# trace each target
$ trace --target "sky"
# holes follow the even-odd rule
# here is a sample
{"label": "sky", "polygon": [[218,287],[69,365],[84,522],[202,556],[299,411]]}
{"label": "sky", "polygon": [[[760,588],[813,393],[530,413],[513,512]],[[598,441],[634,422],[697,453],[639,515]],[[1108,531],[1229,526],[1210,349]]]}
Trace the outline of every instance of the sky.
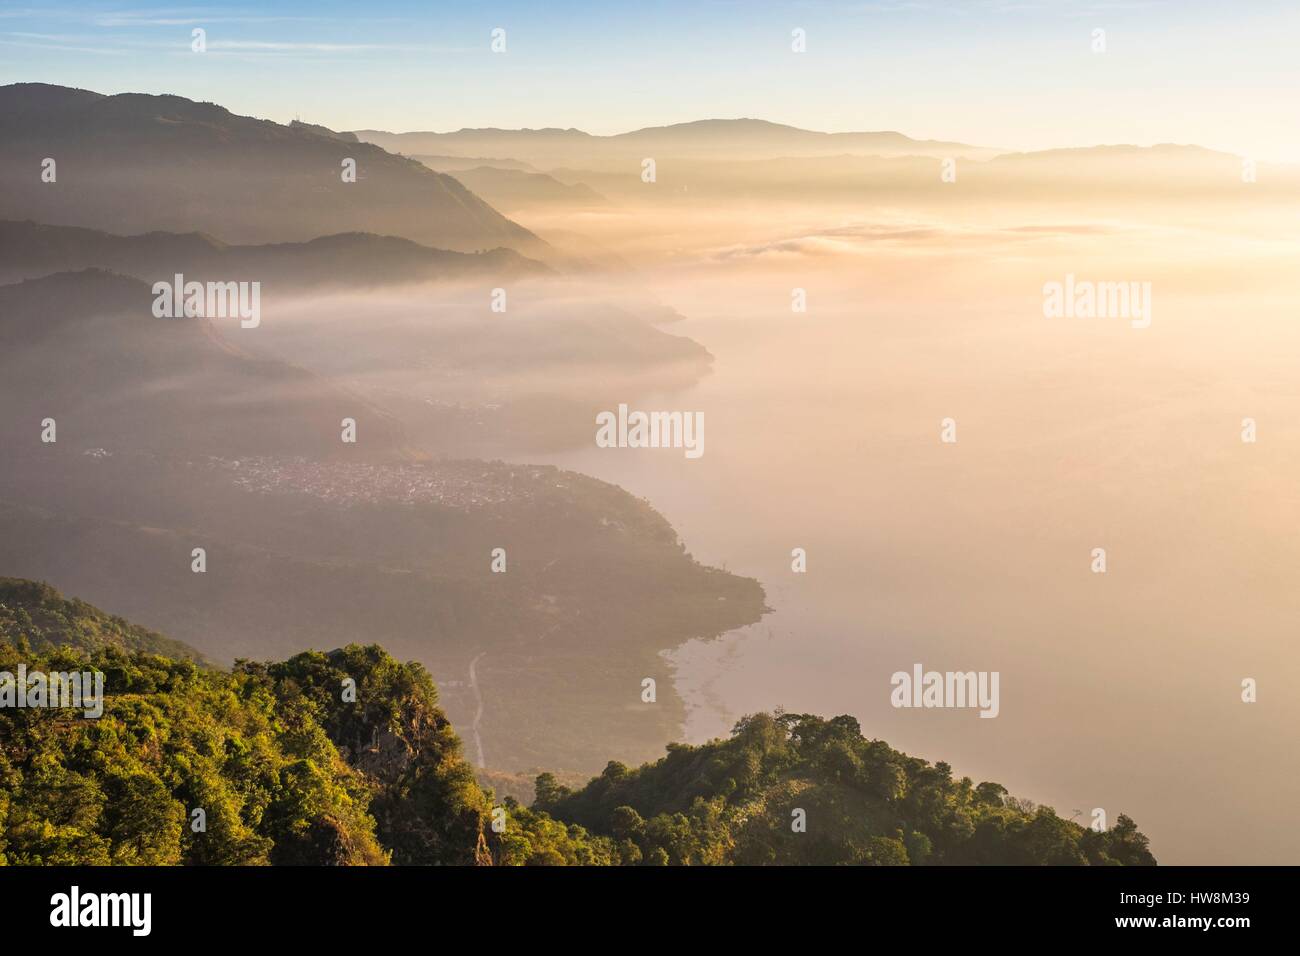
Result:
{"label": "sky", "polygon": [[[0,6],[0,83],[40,81],[106,92],[170,93],[218,103],[236,112],[284,122],[296,118],[337,129],[446,130],[468,127],[574,127],[601,134],[705,118],[755,117],[825,131],[890,130],[1012,150],[1119,143],[1194,143],[1264,160],[1300,162],[1300,4],[1292,0],[905,0],[771,3],[762,0],[635,3],[556,0],[529,3],[343,2],[336,0],[152,7],[133,3],[2,2]],[[191,52],[192,29],[206,30],[207,52]],[[491,51],[494,29],[505,30],[505,53]],[[794,29],[806,33],[806,52],[791,51]],[[1094,30],[1104,30],[1105,52],[1093,52]]]}

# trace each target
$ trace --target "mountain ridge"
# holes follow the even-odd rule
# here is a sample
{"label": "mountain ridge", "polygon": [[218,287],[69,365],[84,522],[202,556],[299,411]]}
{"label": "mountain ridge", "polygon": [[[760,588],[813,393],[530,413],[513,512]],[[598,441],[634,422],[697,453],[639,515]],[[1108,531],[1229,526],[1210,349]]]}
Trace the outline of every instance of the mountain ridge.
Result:
{"label": "mountain ridge", "polygon": [[[14,414],[0,423],[0,433],[17,455],[32,445],[31,430],[22,422],[50,417],[76,436],[80,448],[188,450],[210,454],[282,453],[340,457],[348,453],[338,440],[339,419],[369,406],[306,369],[249,351],[222,339],[210,323],[239,319],[159,318],[152,313],[154,297],[148,282],[96,267],[77,271],[55,273],[0,286],[0,374],[5,378],[5,396]],[[400,440],[398,426],[376,415],[363,457],[395,456]]]}
{"label": "mountain ridge", "polygon": [[551,273],[549,267],[502,246],[480,253],[464,253],[433,248],[405,238],[358,231],[319,236],[303,242],[232,244],[203,231],[178,233],[156,230],[127,236],[80,226],[49,225],[31,220],[0,220],[0,283],[96,267],[152,282],[180,272],[197,279],[244,277],[283,283],[289,287],[370,286],[486,275],[502,278]]}
{"label": "mountain ridge", "polygon": [[92,605],[76,598],[65,598],[57,589],[45,582],[0,576],[0,640],[7,640],[19,647],[25,646],[38,653],[61,647],[69,647],[88,652],[111,646],[130,652],[157,654],[210,666],[208,659],[200,652],[186,644],[104,612]]}
{"label": "mountain ridge", "polygon": [[873,155],[914,154],[987,159],[1003,150],[947,141],[914,139],[898,131],[820,132],[753,118],[699,120],[602,135],[575,129],[546,128],[542,129],[465,128],[449,132],[415,131],[397,133],[381,130],[353,130],[358,138],[407,155],[438,154],[457,156],[506,154],[544,169],[598,160],[605,163],[622,163],[645,156],[688,158],[727,158],[757,151],[767,158],[857,151]]}
{"label": "mountain ridge", "polygon": [[[290,126],[238,114],[218,105],[169,94],[103,94],[42,84],[0,85],[0,204],[0,217],[131,232],[200,230],[241,243],[301,241],[340,231],[369,231],[401,236],[439,248],[468,251],[504,245],[522,252],[545,253],[549,247],[531,232],[499,213],[453,178],[371,144],[350,142],[306,124]],[[54,182],[41,180],[46,158],[56,160]],[[343,177],[347,161],[355,162],[355,182]]]}

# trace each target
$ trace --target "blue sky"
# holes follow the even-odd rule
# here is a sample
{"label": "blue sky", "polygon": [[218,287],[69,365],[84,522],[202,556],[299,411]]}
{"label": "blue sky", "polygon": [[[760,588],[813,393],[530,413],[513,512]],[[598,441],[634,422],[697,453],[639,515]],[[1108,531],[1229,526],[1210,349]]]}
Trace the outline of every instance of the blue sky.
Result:
{"label": "blue sky", "polygon": [[[153,7],[142,3],[31,3],[0,1],[0,82],[41,81],[111,92],[167,92],[214,101],[242,113],[283,121],[296,117],[338,128],[453,129],[468,126],[573,126],[601,133],[703,118],[753,116],[823,130],[896,129],[914,135],[1019,149],[1120,142],[1194,142],[1264,159],[1300,160],[1300,4],[1289,0],[1091,0],[879,0],[875,2],[562,2],[504,3],[326,2]],[[190,52],[191,29],[207,30],[208,52]],[[491,30],[505,28],[507,53],[490,52]],[[807,53],[791,53],[791,30],[807,32]],[[1092,30],[1106,30],[1106,53],[1092,53]]]}

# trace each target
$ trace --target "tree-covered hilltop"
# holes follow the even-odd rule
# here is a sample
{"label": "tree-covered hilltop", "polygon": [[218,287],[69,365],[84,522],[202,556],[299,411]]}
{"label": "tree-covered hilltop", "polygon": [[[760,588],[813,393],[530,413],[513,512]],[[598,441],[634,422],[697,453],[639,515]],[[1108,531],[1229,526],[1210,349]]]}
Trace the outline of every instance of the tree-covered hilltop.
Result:
{"label": "tree-covered hilltop", "polygon": [[229,673],[135,648],[133,627],[42,586],[6,581],[0,621],[0,673],[100,670],[104,676],[104,711],[98,720],[67,710],[0,707],[0,864],[597,865],[734,864],[1154,864],[1145,836],[1122,814],[1112,829],[1098,833],[1011,797],[999,784],[954,780],[946,763],[932,765],[863,737],[854,718],[761,713],[741,720],[730,738],[698,746],[670,745],[666,757],[634,770],[616,762],[579,790],[563,787],[550,773],[538,776],[531,808],[481,788],[440,705],[433,679],[420,664],[398,662],[377,646],[352,645],[327,653],[309,651],[277,663],[238,662]]}
{"label": "tree-covered hilltop", "polygon": [[665,758],[634,770],[616,762],[576,793],[556,784],[549,774],[538,777],[534,809],[613,839],[619,862],[651,864],[910,864],[1155,865],[1146,838],[1124,814],[1111,829],[1100,833],[1059,817],[1051,808],[1012,798],[1000,784],[954,778],[946,762],[933,765],[863,737],[854,717],[822,718],[804,714],[759,714],[740,720],[730,738],[698,746],[670,744]]}
{"label": "tree-covered hilltop", "polygon": [[236,672],[270,680],[277,700],[299,700],[341,755],[368,782],[370,811],[378,838],[396,864],[470,864],[491,862],[484,827],[491,804],[475,782],[472,768],[462,755],[461,743],[437,701],[437,691],[428,672],[418,663],[400,664],[379,647],[352,645],[330,653],[306,652],[279,664],[238,663]]}
{"label": "tree-covered hilltop", "polygon": [[0,639],[18,645],[24,640],[34,650],[40,652],[63,646],[89,651],[108,646],[163,655],[176,660],[204,661],[203,655],[187,645],[104,612],[81,600],[66,598],[47,583],[0,576]]}

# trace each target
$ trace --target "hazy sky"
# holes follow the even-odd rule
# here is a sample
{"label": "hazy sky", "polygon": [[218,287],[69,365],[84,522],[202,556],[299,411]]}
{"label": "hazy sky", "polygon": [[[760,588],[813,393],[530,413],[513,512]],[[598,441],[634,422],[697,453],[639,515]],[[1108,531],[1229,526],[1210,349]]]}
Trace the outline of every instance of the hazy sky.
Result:
{"label": "hazy sky", "polygon": [[[1194,142],[1259,158],[1300,161],[1300,4],[1290,0],[885,0],[861,2],[602,2],[462,3],[315,0],[193,7],[0,2],[0,82],[41,81],[108,91],[168,92],[214,101],[241,113],[283,121],[296,117],[337,128],[454,129],[469,126],[564,126],[602,133],[704,118],[752,116],[822,130],[896,129],[912,135],[1019,149],[1109,143]],[[190,31],[197,25],[207,29],[208,53],[190,53]],[[506,29],[507,53],[490,52],[490,32]],[[806,30],[807,53],[791,53],[791,30]],[[1092,31],[1106,30],[1106,53],[1092,53]]]}

